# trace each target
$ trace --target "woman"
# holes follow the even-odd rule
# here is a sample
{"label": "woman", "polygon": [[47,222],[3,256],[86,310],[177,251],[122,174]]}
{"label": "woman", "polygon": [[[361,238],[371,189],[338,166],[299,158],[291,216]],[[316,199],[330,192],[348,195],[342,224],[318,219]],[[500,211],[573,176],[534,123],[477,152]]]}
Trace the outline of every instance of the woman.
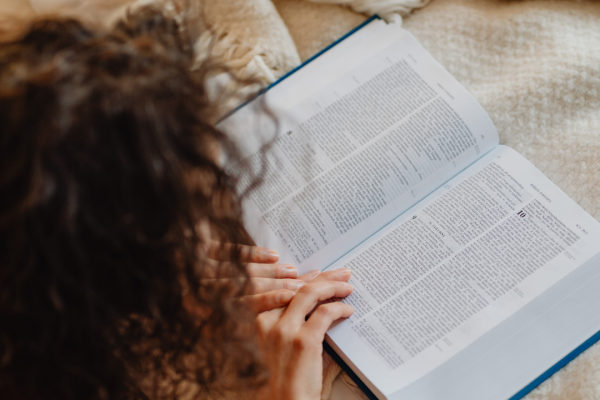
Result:
{"label": "woman", "polygon": [[242,393],[263,399],[320,399],[322,338],[333,321],[351,315],[352,307],[338,302],[320,305],[325,300],[350,294],[349,271],[314,272],[298,278],[294,267],[279,264],[272,250],[226,244],[244,242],[240,203],[243,196],[235,178],[216,162],[216,153],[225,152],[231,162],[241,162],[233,144],[212,125],[217,106],[209,101],[204,86],[207,76],[218,68],[207,63],[190,73],[193,57],[185,27],[147,7],[136,12],[108,33],[97,32],[71,20],[37,21],[20,39],[0,45],[0,394],[6,399],[151,399],[218,398]]}

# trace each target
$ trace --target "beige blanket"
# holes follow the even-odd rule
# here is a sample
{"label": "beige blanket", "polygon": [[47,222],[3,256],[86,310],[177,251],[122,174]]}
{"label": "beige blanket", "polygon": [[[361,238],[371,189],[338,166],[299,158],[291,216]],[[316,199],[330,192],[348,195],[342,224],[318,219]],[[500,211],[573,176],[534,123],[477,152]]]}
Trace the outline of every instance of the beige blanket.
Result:
{"label": "beige blanket", "polygon": [[[439,61],[474,95],[487,111],[499,130],[501,143],[509,145],[524,155],[597,220],[600,216],[600,1],[560,1],[438,0],[406,17],[411,8],[422,6],[427,2],[404,0],[306,0],[209,0],[209,21],[219,31],[225,45],[215,50],[240,75],[256,75],[266,83],[272,81],[364,20],[365,16],[343,6],[322,3],[333,2],[346,3],[355,10],[380,13],[389,18],[404,14],[404,24]],[[551,400],[600,399],[600,345],[595,345],[531,393],[527,400]],[[119,15],[126,0],[52,0],[67,3],[81,15],[88,15],[100,3],[105,21]],[[331,398],[337,400],[357,398],[339,377]],[[33,9],[43,12],[50,0],[32,0]],[[330,378],[336,377],[338,369],[334,367],[327,370]],[[0,8],[18,0],[4,0]]]}

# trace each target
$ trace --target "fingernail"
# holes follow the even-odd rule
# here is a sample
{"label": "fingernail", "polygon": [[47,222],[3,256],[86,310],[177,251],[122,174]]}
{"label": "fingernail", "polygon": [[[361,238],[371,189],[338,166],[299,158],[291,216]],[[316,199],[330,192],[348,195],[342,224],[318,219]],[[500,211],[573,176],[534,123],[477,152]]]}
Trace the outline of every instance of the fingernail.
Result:
{"label": "fingernail", "polygon": [[350,276],[352,271],[350,269],[346,268],[341,268],[337,270],[336,271],[335,276],[338,277],[342,278]]}
{"label": "fingernail", "polygon": [[310,272],[309,272],[306,277],[306,280],[309,282],[313,280],[319,275],[320,275],[321,271],[319,270],[314,270]]}
{"label": "fingernail", "polygon": [[343,285],[350,289],[353,289],[353,285],[347,282],[341,282]]}
{"label": "fingernail", "polygon": [[295,295],[295,292],[288,290],[287,291],[279,293],[278,292],[277,299],[276,299],[278,304],[282,304],[287,303],[291,301]]}
{"label": "fingernail", "polygon": [[278,253],[273,250],[268,249],[264,249],[262,253],[262,256],[265,261],[276,261],[280,258],[279,257]]}
{"label": "fingernail", "polygon": [[295,278],[298,276],[298,272],[296,268],[294,266],[290,265],[283,265],[284,275],[283,277],[286,278]]}

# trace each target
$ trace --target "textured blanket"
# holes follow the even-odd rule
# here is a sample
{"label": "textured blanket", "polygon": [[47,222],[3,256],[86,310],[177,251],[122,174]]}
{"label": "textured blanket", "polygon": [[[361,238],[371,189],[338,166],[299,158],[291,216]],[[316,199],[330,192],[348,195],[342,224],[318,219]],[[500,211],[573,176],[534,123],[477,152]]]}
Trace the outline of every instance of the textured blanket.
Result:
{"label": "textured blanket", "polygon": [[[556,184],[597,220],[600,216],[600,1],[566,1],[434,0],[430,5],[409,14],[413,9],[423,7],[427,0],[206,0],[208,21],[217,32],[218,44],[212,52],[241,76],[253,76],[268,84],[363,21],[366,14],[377,13],[390,20],[404,19],[404,25],[477,99],[487,111],[498,129],[501,143],[509,145],[529,159]],[[600,344],[596,344],[527,396],[528,400],[551,400],[600,399]],[[129,0],[31,0],[35,12],[56,11],[58,2],[62,11],[109,23],[123,13]],[[334,382],[331,400],[360,398],[342,374]],[[326,369],[327,385],[323,398],[329,398],[330,384],[340,371],[332,364]],[[199,40],[199,50],[208,39]]]}

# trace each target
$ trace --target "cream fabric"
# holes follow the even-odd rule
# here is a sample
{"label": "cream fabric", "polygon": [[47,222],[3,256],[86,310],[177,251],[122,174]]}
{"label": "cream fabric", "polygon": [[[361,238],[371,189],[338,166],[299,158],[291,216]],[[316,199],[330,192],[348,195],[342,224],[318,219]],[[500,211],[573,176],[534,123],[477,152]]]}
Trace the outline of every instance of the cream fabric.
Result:
{"label": "cream fabric", "polygon": [[[222,1],[204,1],[206,18],[217,35],[213,56],[218,55],[218,60],[225,63],[242,77],[258,77],[266,83],[272,82],[299,64],[300,60],[293,41],[285,25],[270,0],[235,1],[229,0]],[[200,48],[205,48],[204,43],[200,43]]]}
{"label": "cream fabric", "polygon": [[5,18],[24,17],[29,17],[33,12],[31,6],[27,0],[3,0],[0,4],[0,16],[5,16]]}
{"label": "cream fabric", "polygon": [[371,15],[376,14],[390,22],[397,22],[401,21],[401,15],[405,16],[415,9],[423,7],[428,4],[431,0],[405,0],[401,1],[395,0],[308,0],[317,3],[322,3],[344,5],[359,13],[363,13]]}
{"label": "cream fabric", "polygon": [[[226,65],[235,72],[237,76],[243,79],[251,77],[267,84],[273,82],[286,72],[299,64],[300,60],[293,42],[285,25],[279,16],[271,0],[206,0],[192,2],[201,17],[197,18],[198,22],[210,25],[214,34],[209,34],[207,30],[198,40],[197,48],[200,58],[205,57],[209,48],[212,58]],[[157,4],[175,10],[182,1],[175,0],[30,0],[31,5],[38,15],[56,14],[73,16],[98,25],[110,26],[125,14],[129,8],[152,4]]]}
{"label": "cream fabric", "polygon": [[280,15],[287,27],[293,39],[300,58],[304,61],[312,56],[319,50],[324,48],[363,22],[367,17],[352,11],[346,7],[328,4],[322,4],[300,0],[273,0]]}
{"label": "cream fabric", "polygon": [[[286,25],[280,16],[271,0],[197,0],[190,3],[194,5],[200,4],[202,18],[211,26],[214,34],[205,33],[199,39],[197,47],[200,57],[205,57],[204,52],[210,48],[212,58],[225,64],[242,79],[249,78],[257,79],[264,84],[272,83],[288,71],[300,64],[300,57]],[[129,7],[134,7],[138,5],[162,3],[175,7],[184,0],[30,0],[31,5],[38,15],[53,14],[70,15],[99,25],[110,25],[122,17]],[[306,11],[311,12],[328,10],[329,14],[342,12],[343,17],[336,17],[342,26],[328,23],[337,34],[339,28],[354,27],[353,21],[362,19],[361,15],[351,11],[350,8],[370,15],[376,13],[390,20],[401,21],[401,15],[406,15],[413,9],[422,7],[431,0],[310,0],[318,6],[322,3],[331,3],[347,5],[346,9],[336,5],[328,7],[299,7]],[[317,41],[322,44],[337,38],[330,35],[321,36]],[[292,23],[296,18],[288,13],[286,21]],[[7,0],[9,1],[23,3],[23,0]],[[310,50],[319,47],[314,45]],[[319,20],[325,16],[320,14]]]}
{"label": "cream fabric", "polygon": [[28,0],[4,0],[0,2],[0,41],[11,40],[19,31],[21,27],[21,21],[29,19],[35,14]]}
{"label": "cream fabric", "polygon": [[37,15],[53,15],[70,16],[84,20],[87,22],[102,25],[110,25],[123,16],[131,1],[129,0],[30,0],[30,4]]}

